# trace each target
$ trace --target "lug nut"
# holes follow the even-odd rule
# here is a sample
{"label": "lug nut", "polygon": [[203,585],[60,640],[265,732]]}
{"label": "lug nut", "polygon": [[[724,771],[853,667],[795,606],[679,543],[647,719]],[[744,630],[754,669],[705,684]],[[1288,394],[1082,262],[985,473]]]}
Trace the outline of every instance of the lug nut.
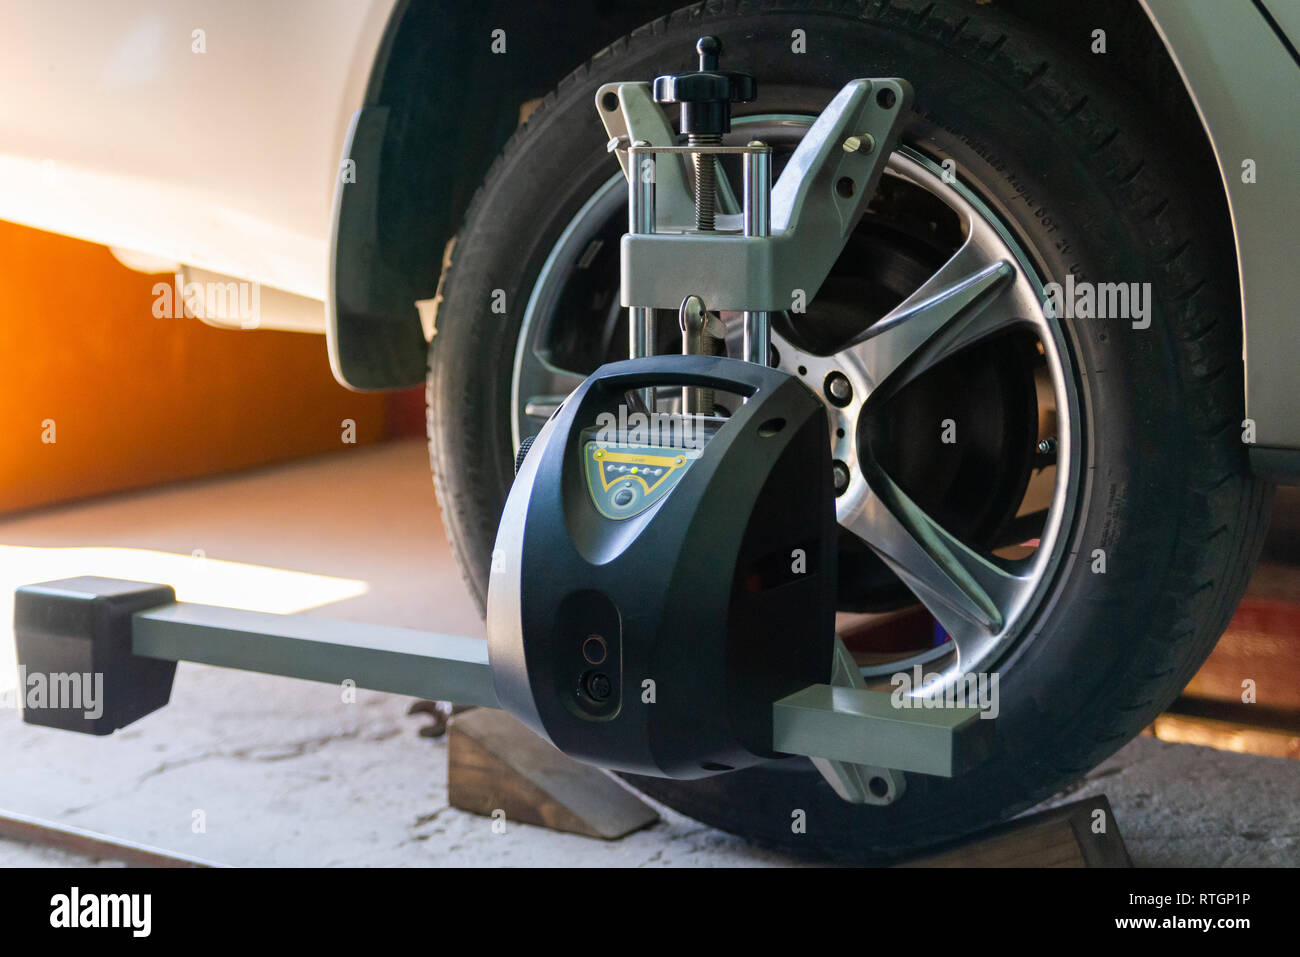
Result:
{"label": "lug nut", "polygon": [[843,373],[834,371],[828,374],[824,382],[824,391],[827,398],[834,406],[841,407],[848,405],[852,398],[853,392],[851,383]]}
{"label": "lug nut", "polygon": [[1037,443],[1037,453],[1044,455],[1055,454],[1057,447],[1057,441],[1055,437],[1050,437],[1042,440]]}
{"label": "lug nut", "polygon": [[832,467],[835,492],[837,497],[846,491],[850,480],[850,473],[847,465],[843,462],[839,460],[835,460]]}

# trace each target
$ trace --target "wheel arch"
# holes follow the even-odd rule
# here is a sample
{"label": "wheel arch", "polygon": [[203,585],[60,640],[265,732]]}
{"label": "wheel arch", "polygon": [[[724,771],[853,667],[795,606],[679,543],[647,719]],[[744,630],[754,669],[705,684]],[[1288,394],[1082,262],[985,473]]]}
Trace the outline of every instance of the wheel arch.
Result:
{"label": "wheel arch", "polygon": [[1201,1],[1141,0],[1176,69],[1210,143],[1220,176],[1219,189],[1225,196],[1241,301],[1245,371],[1244,415],[1255,424],[1254,444],[1247,450],[1253,473],[1286,484],[1300,484],[1300,427],[1293,375],[1300,362],[1300,339],[1294,335],[1292,303],[1300,289],[1291,266],[1293,251],[1300,243],[1300,190],[1262,186],[1269,175],[1290,169],[1300,138],[1300,114],[1281,105],[1300,101],[1300,14],[1272,0],[1231,5]]}
{"label": "wheel arch", "polygon": [[[435,298],[445,244],[454,236],[476,190],[519,121],[521,104],[544,95],[599,48],[677,5],[673,0],[574,0],[558,6],[511,0],[448,4],[399,0],[391,15],[373,65],[362,108],[353,116],[342,159],[352,161],[352,175],[337,184],[332,217],[326,329],[331,367],[338,382],[357,391],[393,389],[423,384],[426,370],[426,337],[416,302]],[[491,53],[495,30],[504,30],[505,54]]]}

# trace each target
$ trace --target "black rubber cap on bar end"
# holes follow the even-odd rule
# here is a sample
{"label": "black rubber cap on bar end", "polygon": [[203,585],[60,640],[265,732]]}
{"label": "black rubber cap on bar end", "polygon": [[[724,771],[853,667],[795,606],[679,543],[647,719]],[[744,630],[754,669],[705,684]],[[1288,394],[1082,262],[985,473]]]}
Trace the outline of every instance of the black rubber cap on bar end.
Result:
{"label": "black rubber cap on bar end", "polygon": [[105,736],[168,704],[177,663],[133,655],[132,648],[132,614],[175,602],[175,592],[170,586],[88,576],[22,586],[15,591],[14,624],[19,670],[19,695],[25,723]]}

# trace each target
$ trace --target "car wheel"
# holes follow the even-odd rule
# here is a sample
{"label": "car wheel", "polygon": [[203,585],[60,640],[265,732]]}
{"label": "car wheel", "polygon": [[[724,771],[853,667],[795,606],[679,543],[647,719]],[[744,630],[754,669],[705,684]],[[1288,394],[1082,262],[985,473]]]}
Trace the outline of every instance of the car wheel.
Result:
{"label": "car wheel", "polygon": [[[626,225],[626,192],[592,102],[600,84],[687,69],[696,36],[721,36],[729,67],[755,74],[760,98],[737,117],[731,141],[771,141],[777,167],[839,87],[853,77],[900,76],[914,84],[917,98],[872,205],[817,298],[773,321],[778,363],[824,399],[848,482],[839,500],[842,630],[866,677],[889,688],[896,674],[932,675],[944,687],[971,673],[998,677],[997,749],[981,767],[952,780],[909,775],[905,794],[887,807],[845,804],[803,758],[696,781],[633,779],[647,794],[702,821],[800,851],[887,857],[952,838],[1025,809],[1085,772],[1143,729],[1180,691],[1228,623],[1259,550],[1272,490],[1245,473],[1240,317],[1231,255],[1205,202],[1182,186],[1178,151],[1137,104],[1116,96],[1091,67],[999,12],[939,1],[909,11],[873,2],[812,11],[801,4],[701,5],[660,20],[613,45],[567,79],[513,138],[478,194],[449,259],[430,357],[431,456],[445,521],[471,593],[483,604],[498,518],[512,479],[514,452],[577,383],[604,361],[625,357],[627,312],[618,307],[618,240]],[[977,322],[909,343],[902,318],[919,318],[964,282],[982,282]],[[1132,295],[1123,315],[1099,318],[1082,305],[1080,290],[1118,282]],[[915,626],[882,644],[860,616],[888,614]],[[831,374],[848,377],[854,397],[845,406],[827,396]],[[908,344],[908,362],[883,370],[890,334]],[[658,315],[661,351],[672,351],[677,317]],[[885,371],[891,388],[863,407]],[[791,50],[799,30],[809,52]]]}

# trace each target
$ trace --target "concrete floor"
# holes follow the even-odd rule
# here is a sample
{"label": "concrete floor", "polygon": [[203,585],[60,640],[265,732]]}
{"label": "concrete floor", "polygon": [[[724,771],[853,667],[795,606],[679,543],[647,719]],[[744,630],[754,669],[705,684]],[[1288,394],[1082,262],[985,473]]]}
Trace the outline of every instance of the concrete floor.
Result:
{"label": "concrete floor", "polygon": [[[408,699],[363,691],[348,705],[335,686],[181,664],[170,706],[106,740],[28,727],[14,710],[0,710],[0,807],[223,863],[238,865],[432,865],[759,866],[793,863],[779,855],[664,810],[661,824],[617,842],[602,842],[515,824],[495,835],[488,820],[447,807],[446,742],[417,736],[424,718],[407,716]],[[0,521],[0,596],[26,581],[91,573],[174,581],[183,599],[478,635],[483,627],[459,577],[439,521],[422,442],[402,442],[237,476],[41,511]],[[1143,738],[1130,744],[1059,801],[1105,792],[1135,862],[1140,865],[1249,866],[1300,864],[1300,762],[1232,754]],[[78,861],[74,856],[0,841],[0,865],[55,865]],[[0,689],[13,684],[12,642],[0,635]]]}

